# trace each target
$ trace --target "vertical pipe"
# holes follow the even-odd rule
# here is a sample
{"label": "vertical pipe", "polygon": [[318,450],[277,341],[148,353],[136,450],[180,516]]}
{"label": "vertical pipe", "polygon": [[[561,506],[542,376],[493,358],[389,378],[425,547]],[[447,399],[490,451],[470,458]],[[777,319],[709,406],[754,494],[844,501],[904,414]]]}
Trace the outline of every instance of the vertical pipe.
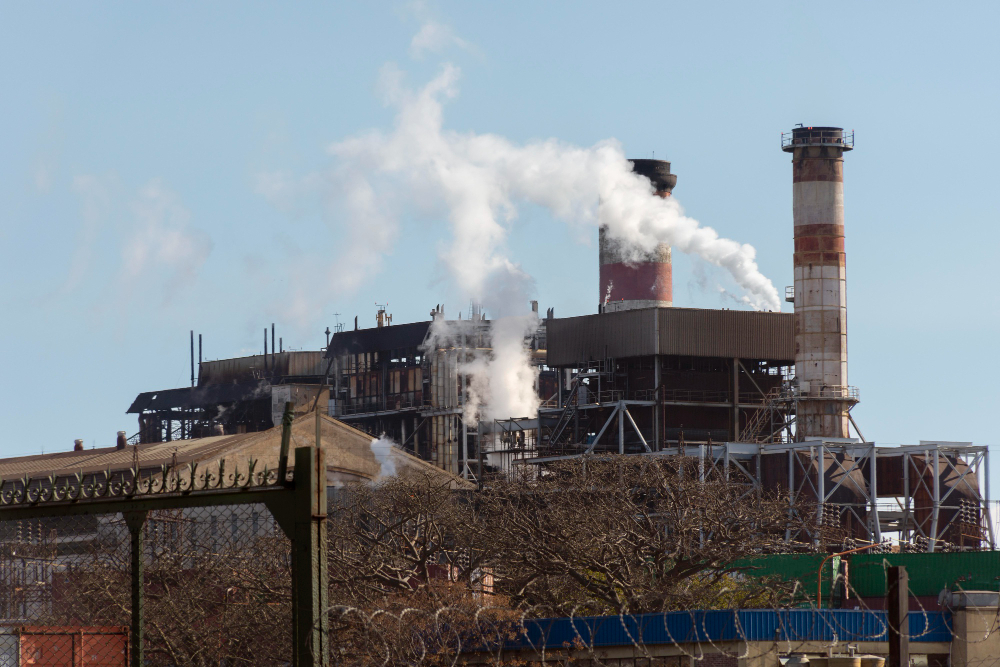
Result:
{"label": "vertical pipe", "polygon": [[938,533],[940,502],[940,481],[939,458],[939,445],[936,444],[934,449],[933,486],[933,503],[931,529],[931,540],[927,551],[932,552],[936,551],[936,546],[938,537]]}
{"label": "vertical pipe", "polygon": [[275,334],[275,325],[276,324],[272,323],[271,328],[271,361],[272,373],[276,370],[275,363],[276,359]]}
{"label": "vertical pipe", "polygon": [[[467,414],[463,409],[462,420],[462,446],[461,450],[462,462],[462,469],[461,474],[464,479],[468,479],[470,472],[468,461],[469,452],[468,449],[468,439]],[[467,363],[466,340],[465,328],[462,324],[461,349],[461,358],[458,367],[459,372],[461,372],[462,364]],[[461,396],[463,408],[467,404],[468,398],[468,382],[466,374],[462,373],[460,379],[462,386]]]}
{"label": "vertical pipe", "polygon": [[283,353],[283,338],[281,337],[279,337],[279,353]]}
{"label": "vertical pipe", "polygon": [[878,516],[877,499],[878,495],[877,488],[877,451],[875,445],[872,444],[869,450],[871,510],[874,522],[873,541],[881,542],[882,539],[880,521]]}
{"label": "vertical pipe", "polygon": [[[786,542],[791,542],[791,522],[795,499],[794,486],[794,460],[795,454],[793,450],[789,449],[787,453],[788,462],[789,516],[789,524],[786,530]],[[758,468],[758,479],[760,479],[759,474],[759,465]],[[757,457],[759,461],[760,456]]]}
{"label": "vertical pipe", "polygon": [[314,410],[315,416],[315,445],[318,449],[322,447],[321,432],[321,427],[322,423],[321,418],[321,413],[319,409]]}
{"label": "vertical pipe", "polygon": [[268,338],[267,329],[265,326],[264,331],[264,352],[263,352],[264,370],[267,371],[268,369]]}
{"label": "vertical pipe", "polygon": [[619,454],[624,454],[624,416],[625,404],[622,399],[618,404],[618,440]]}
{"label": "vertical pipe", "polygon": [[990,504],[990,480],[989,452],[988,447],[984,450],[983,459],[983,463],[981,469],[985,468],[985,472],[980,477],[984,479],[985,501],[983,505],[989,537],[990,549],[995,550],[995,540],[994,529]]}
{"label": "vertical pipe", "polygon": [[[662,390],[660,386],[661,378],[660,359],[659,355],[654,355],[654,396],[655,404],[653,408],[653,446],[655,451],[660,451],[662,447],[661,441],[662,437],[661,424],[661,416],[663,411],[663,407],[661,398]],[[657,346],[659,338],[657,325]],[[656,321],[658,326],[659,319],[658,314]]]}
{"label": "vertical pipe", "polygon": [[902,457],[904,466],[904,515],[902,532],[907,541],[910,541],[911,536],[910,525],[910,511],[911,505],[910,482],[910,474],[911,458],[909,454],[904,453]]}
{"label": "vertical pipe", "polygon": [[563,376],[564,372],[562,368],[557,370],[557,402],[556,407],[562,410],[563,406],[562,400],[563,388]]}
{"label": "vertical pipe", "polygon": [[191,380],[191,386],[194,387],[195,385],[195,374],[194,367],[195,369],[194,350],[194,333],[192,329],[190,332],[190,358]]}
{"label": "vertical pipe", "polygon": [[733,395],[732,400],[732,441],[739,441],[741,433],[739,427],[739,358],[733,358],[732,363],[732,391]]}
{"label": "vertical pipe", "polygon": [[[821,441],[818,446],[818,458],[816,463],[817,483],[817,516],[821,531],[824,521],[825,503],[826,499],[825,480],[825,450],[824,445]],[[810,447],[810,455],[812,456],[817,451]]]}

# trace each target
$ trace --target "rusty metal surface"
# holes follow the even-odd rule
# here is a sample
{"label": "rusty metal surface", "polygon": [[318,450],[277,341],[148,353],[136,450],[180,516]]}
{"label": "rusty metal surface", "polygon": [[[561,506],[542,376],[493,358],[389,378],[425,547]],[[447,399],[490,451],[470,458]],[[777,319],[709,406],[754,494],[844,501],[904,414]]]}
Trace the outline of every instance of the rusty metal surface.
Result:
{"label": "rusty metal surface", "polygon": [[629,159],[633,166],[632,169],[634,173],[647,177],[651,182],[657,193],[663,193],[667,194],[671,193],[677,182],[677,175],[671,173],[671,163],[667,161],[652,159],[633,159]]}
{"label": "rusty metal surface", "polygon": [[199,386],[241,382],[263,377],[265,373],[268,377],[279,376],[316,376],[325,374],[327,364],[323,360],[324,353],[320,351],[291,351],[268,355],[265,372],[265,361],[263,355],[257,355],[212,361],[205,361],[201,363],[198,381]]}
{"label": "rusty metal surface", "polygon": [[791,362],[795,355],[794,341],[795,335],[793,314],[744,311],[673,308],[659,308],[627,311],[553,320],[548,322],[548,365],[564,367],[590,360],[647,356],[655,354],[773,360]]}

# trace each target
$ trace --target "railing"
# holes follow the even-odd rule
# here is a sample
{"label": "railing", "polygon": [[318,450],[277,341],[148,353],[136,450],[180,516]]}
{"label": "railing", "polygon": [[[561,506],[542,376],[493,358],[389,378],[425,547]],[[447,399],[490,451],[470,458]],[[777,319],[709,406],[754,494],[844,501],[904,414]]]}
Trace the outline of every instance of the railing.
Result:
{"label": "railing", "polygon": [[856,402],[860,400],[859,389],[855,386],[819,385],[811,382],[808,387],[804,389],[800,387],[793,387],[790,392],[790,398],[797,399],[836,399],[847,400]]}
{"label": "railing", "polygon": [[422,400],[417,397],[415,392],[409,392],[404,394],[389,394],[384,401],[380,397],[364,398],[354,398],[344,401],[338,400],[335,407],[335,413],[330,416],[344,416],[377,412],[382,412],[422,407]]}
{"label": "railing", "polygon": [[851,149],[854,145],[854,131],[847,132],[839,129],[835,130],[824,130],[809,128],[797,128],[799,136],[795,135],[796,130],[781,133],[781,144],[782,148],[797,146],[836,146]]}

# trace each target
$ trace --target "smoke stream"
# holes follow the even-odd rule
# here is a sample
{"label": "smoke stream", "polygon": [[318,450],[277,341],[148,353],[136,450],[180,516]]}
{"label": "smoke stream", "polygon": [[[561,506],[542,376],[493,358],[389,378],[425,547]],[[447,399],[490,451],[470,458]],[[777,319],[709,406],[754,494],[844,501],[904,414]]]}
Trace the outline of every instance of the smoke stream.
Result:
{"label": "smoke stream", "polygon": [[373,439],[369,445],[376,460],[379,465],[379,471],[376,477],[376,481],[396,475],[397,471],[393,455],[393,450],[396,445],[393,440],[384,436],[377,439]]}
{"label": "smoke stream", "polygon": [[[507,254],[505,244],[510,223],[518,214],[518,204],[528,203],[544,207],[557,219],[584,229],[605,226],[627,260],[638,260],[662,242],[726,270],[745,293],[737,299],[755,309],[781,310],[777,290],[759,271],[752,246],[727,239],[689,217],[674,198],[657,198],[649,180],[634,173],[619,143],[609,139],[587,149],[553,140],[518,145],[495,135],[444,130],[444,102],[457,94],[458,68],[448,64],[425,86],[415,91],[404,86],[402,72],[392,65],[383,68],[380,85],[386,102],[397,110],[394,127],[387,133],[375,129],[329,146],[338,166],[329,173],[333,191],[343,203],[352,237],[372,242],[353,243],[345,264],[353,267],[351,282],[357,282],[379,266],[382,255],[390,249],[398,229],[398,212],[405,206],[433,217],[442,214],[449,220],[453,237],[440,256],[461,298],[474,300],[499,317],[489,323],[489,351],[476,351],[459,368],[471,377],[466,408],[466,420],[521,417],[533,414],[539,405],[535,390],[537,373],[524,342],[538,325],[537,315],[527,311],[534,281]],[[458,347],[462,330],[440,318],[432,329],[432,338],[439,347]],[[270,198],[278,200],[287,189],[284,180],[276,177],[267,190]],[[332,285],[344,282],[342,264],[328,282]]]}
{"label": "smoke stream", "polygon": [[517,202],[527,202],[544,207],[556,217],[572,225],[607,226],[611,238],[620,242],[627,258],[637,259],[663,242],[726,270],[746,294],[745,303],[756,309],[781,310],[777,289],[759,272],[753,246],[720,237],[716,231],[687,216],[675,198],[657,198],[648,179],[633,173],[620,145],[611,139],[585,149],[553,140],[517,145],[497,135],[453,132],[443,129],[443,101],[456,95],[459,69],[446,64],[439,75],[417,92],[404,88],[401,74],[391,66],[383,72],[382,85],[386,100],[397,108],[396,125],[390,134],[372,131],[332,145],[329,150],[374,190],[376,178],[389,176],[402,182],[416,204],[444,205],[452,227],[453,240],[442,256],[457,285],[473,298],[488,294],[491,283],[523,282],[523,275],[502,250],[508,224],[517,214]]}

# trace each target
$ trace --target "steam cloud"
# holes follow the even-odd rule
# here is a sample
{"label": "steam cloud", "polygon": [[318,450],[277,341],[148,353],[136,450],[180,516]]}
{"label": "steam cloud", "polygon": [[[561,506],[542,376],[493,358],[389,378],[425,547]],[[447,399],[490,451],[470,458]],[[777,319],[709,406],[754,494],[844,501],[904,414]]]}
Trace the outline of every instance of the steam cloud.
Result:
{"label": "steam cloud", "polygon": [[[420,90],[406,88],[401,70],[390,64],[383,69],[380,84],[386,103],[396,108],[395,125],[389,133],[373,130],[333,144],[329,150],[339,163],[329,176],[344,206],[352,235],[370,235],[380,229],[372,243],[352,243],[348,264],[361,270],[350,273],[353,281],[361,280],[366,270],[375,270],[396,235],[400,210],[404,208],[447,217],[453,236],[440,257],[461,297],[479,302],[495,317],[490,326],[491,353],[479,353],[461,369],[472,376],[465,418],[507,418],[533,415],[539,404],[534,387],[537,374],[524,341],[538,324],[537,315],[527,309],[534,282],[507,254],[505,246],[509,223],[517,216],[519,203],[543,206],[557,219],[584,229],[606,226],[610,239],[618,241],[625,259],[637,261],[661,242],[726,270],[745,293],[736,298],[755,309],[781,310],[777,290],[759,271],[752,246],[724,238],[686,215],[676,199],[656,197],[649,180],[634,173],[619,143],[609,139],[586,149],[554,140],[517,145],[500,136],[443,129],[443,103],[457,94],[458,68],[448,64]],[[459,325],[438,320],[431,331],[436,345],[458,346]],[[290,189],[300,187],[273,176],[259,189],[279,205]],[[415,48],[445,39],[427,29],[413,42]],[[311,175],[303,183],[316,182]]]}
{"label": "steam cloud", "polygon": [[536,414],[540,401],[535,387],[539,369],[531,364],[530,351],[524,343],[537,328],[540,321],[534,313],[523,315],[510,315],[490,322],[485,343],[489,348],[474,349],[472,342],[475,323],[469,320],[448,321],[440,317],[432,323],[425,352],[436,348],[461,347],[464,343],[470,359],[462,361],[458,367],[459,372],[468,377],[467,394],[463,409],[463,418],[467,424],[476,424],[477,420],[507,419],[514,417],[527,417]]}
{"label": "steam cloud", "polygon": [[518,268],[501,252],[509,221],[517,216],[517,202],[528,202],[546,208],[557,218],[573,225],[607,226],[611,238],[621,242],[626,257],[636,260],[662,242],[725,269],[745,292],[744,302],[756,309],[781,310],[778,292],[756,265],[754,247],[718,236],[717,232],[686,216],[675,198],[657,198],[648,179],[633,173],[620,145],[611,139],[585,149],[554,140],[518,145],[496,135],[454,132],[443,129],[443,100],[456,96],[459,69],[446,64],[439,75],[417,92],[404,88],[400,71],[390,66],[384,69],[381,86],[386,100],[397,108],[396,126],[389,135],[375,130],[332,145],[330,150],[365,186],[378,192],[377,186],[404,184],[414,203],[430,209],[443,203],[455,237],[443,257],[458,286],[474,298],[483,296],[492,281],[511,288],[510,281],[524,282]]}
{"label": "steam cloud", "polygon": [[377,439],[373,439],[370,445],[371,449],[380,468],[376,477],[376,481],[396,475],[396,471],[395,462],[393,458],[393,450],[396,444],[389,438],[383,436]]}

